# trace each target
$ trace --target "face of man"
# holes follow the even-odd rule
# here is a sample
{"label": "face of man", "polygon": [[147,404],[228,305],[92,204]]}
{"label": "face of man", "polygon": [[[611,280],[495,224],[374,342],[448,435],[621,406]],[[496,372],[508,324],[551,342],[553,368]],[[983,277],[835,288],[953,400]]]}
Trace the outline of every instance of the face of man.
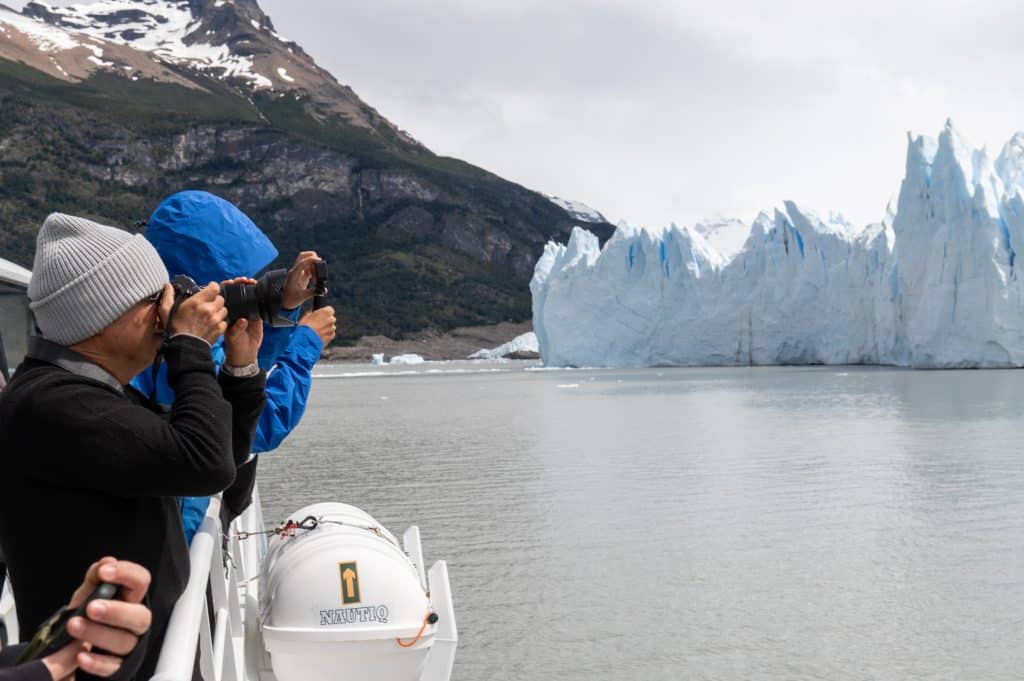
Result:
{"label": "face of man", "polygon": [[157,300],[147,299],[136,304],[101,332],[100,337],[107,352],[122,359],[127,366],[137,367],[136,374],[153,362],[162,341],[162,326],[159,319]]}

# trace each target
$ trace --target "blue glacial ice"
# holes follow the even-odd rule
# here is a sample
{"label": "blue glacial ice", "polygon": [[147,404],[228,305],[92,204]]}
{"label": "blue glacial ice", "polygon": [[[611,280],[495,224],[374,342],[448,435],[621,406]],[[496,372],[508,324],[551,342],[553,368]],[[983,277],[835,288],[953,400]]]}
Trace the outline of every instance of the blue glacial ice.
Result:
{"label": "blue glacial ice", "polygon": [[751,225],[731,221],[670,228],[659,235],[622,225],[601,250],[596,236],[577,226],[566,246],[549,242],[532,279],[534,325],[542,358],[548,366],[669,366],[809,364],[880,364],[919,367],[1024,367],[1024,289],[1015,250],[1024,247],[1024,132],[1013,136],[996,159],[969,146],[949,121],[937,139],[908,136],[906,171],[895,207],[891,204],[882,222],[858,229],[836,214],[823,218],[791,201],[758,216]]}

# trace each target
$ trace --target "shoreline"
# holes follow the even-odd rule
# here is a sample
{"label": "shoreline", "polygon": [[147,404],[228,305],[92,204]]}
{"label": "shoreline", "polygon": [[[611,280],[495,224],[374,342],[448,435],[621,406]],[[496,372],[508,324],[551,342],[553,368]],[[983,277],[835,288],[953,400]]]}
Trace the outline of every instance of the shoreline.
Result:
{"label": "shoreline", "polygon": [[[495,348],[533,329],[531,322],[514,323],[504,322],[494,325],[460,327],[445,333],[434,331],[420,332],[400,341],[383,336],[364,336],[351,346],[332,346],[325,349],[321,357],[322,362],[355,363],[369,363],[374,354],[385,354],[385,361],[396,355],[417,354],[429,361],[467,360],[470,355],[479,350]],[[539,357],[509,357],[513,359],[535,359]]]}

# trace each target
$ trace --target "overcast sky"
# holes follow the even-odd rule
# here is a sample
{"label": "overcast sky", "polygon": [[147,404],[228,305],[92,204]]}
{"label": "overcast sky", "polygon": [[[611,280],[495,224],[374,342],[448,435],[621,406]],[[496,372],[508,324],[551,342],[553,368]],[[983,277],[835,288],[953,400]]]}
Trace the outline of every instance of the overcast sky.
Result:
{"label": "overcast sky", "polygon": [[281,34],[300,43],[310,54],[385,116],[440,154],[459,157],[532,188],[589,203],[614,220],[655,227],[718,215],[750,218],[786,198],[821,212],[837,209],[859,224],[879,220],[902,178],[908,130],[936,135],[949,116],[971,142],[997,152],[1014,131],[1024,127],[1024,93],[1018,72],[1024,56],[1019,27],[1024,24],[1024,3],[1006,0],[922,0],[835,2],[830,0],[677,2],[646,0],[260,0]]}

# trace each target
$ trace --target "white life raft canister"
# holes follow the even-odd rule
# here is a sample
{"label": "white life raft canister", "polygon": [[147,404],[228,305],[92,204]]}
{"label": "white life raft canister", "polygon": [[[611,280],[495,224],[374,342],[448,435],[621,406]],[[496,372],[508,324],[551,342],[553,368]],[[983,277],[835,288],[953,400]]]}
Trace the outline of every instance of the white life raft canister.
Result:
{"label": "white life raft canister", "polygon": [[291,516],[297,524],[271,537],[261,573],[259,617],[264,644],[271,657],[271,666],[278,681],[333,681],[339,678],[411,681],[419,679],[437,628],[428,595],[416,566],[389,531],[381,527],[370,515],[355,507],[339,503],[319,503],[301,509]]}

